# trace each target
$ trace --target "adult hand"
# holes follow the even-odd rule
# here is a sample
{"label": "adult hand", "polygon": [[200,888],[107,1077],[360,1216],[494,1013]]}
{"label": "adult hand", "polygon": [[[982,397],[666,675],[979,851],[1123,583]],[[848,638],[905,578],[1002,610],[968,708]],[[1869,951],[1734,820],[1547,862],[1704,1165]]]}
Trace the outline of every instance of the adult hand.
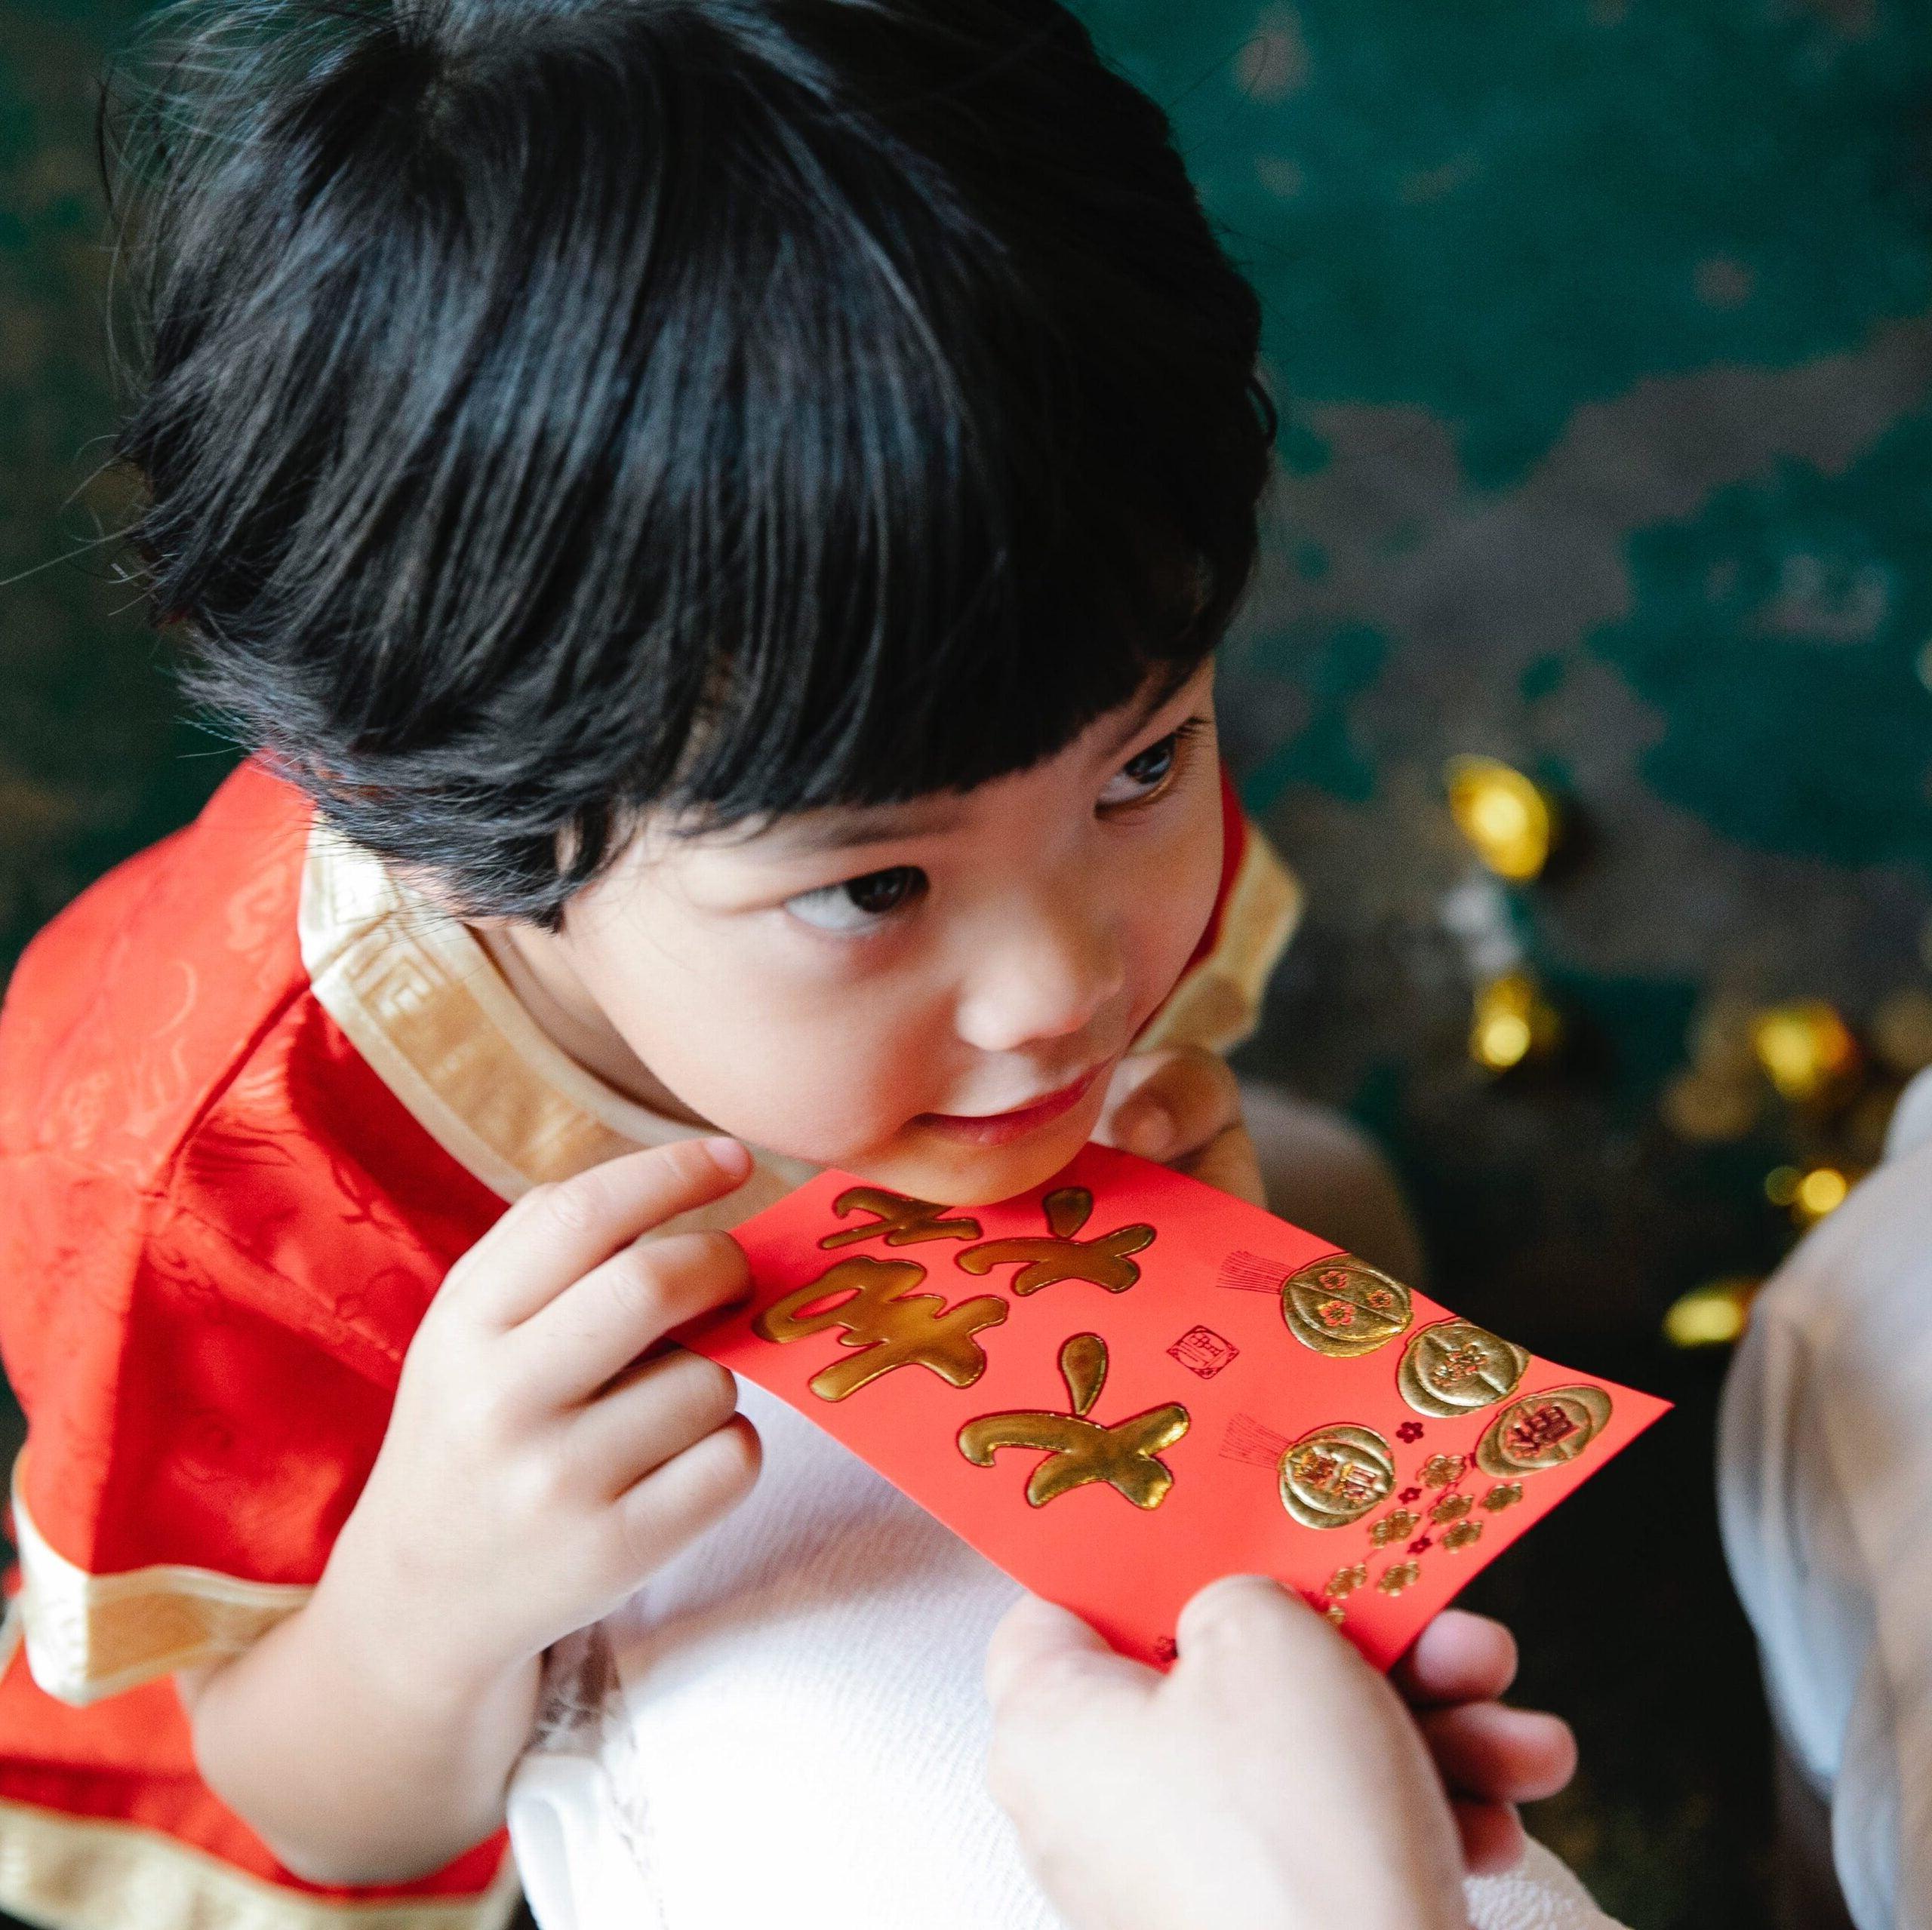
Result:
{"label": "adult hand", "polygon": [[1034,1599],[1018,1604],[997,1630],[987,1661],[995,1726],[988,1778],[1043,1887],[1075,1930],[1468,1930],[1458,1839],[1447,1799],[1411,1716],[1395,1690],[1315,1615],[1272,1581],[1234,1576],[1210,1585],[1186,1605],[1178,1624],[1179,1659],[1165,1676],[1114,1653],[1075,1616]]}

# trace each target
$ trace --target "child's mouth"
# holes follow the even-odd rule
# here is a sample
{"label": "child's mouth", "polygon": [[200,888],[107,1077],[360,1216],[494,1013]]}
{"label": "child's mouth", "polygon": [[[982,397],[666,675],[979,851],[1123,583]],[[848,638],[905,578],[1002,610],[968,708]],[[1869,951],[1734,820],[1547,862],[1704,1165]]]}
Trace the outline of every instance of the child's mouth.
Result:
{"label": "child's mouth", "polygon": [[992,1146],[1011,1143],[1071,1111],[1085,1096],[1103,1068],[1096,1065],[1071,1083],[1021,1107],[989,1115],[958,1115],[929,1112],[917,1115],[912,1123],[969,1145]]}

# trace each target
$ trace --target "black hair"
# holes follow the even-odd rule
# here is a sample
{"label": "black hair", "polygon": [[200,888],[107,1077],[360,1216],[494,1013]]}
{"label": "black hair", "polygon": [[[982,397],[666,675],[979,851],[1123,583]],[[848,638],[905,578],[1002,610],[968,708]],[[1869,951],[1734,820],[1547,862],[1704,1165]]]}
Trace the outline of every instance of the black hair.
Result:
{"label": "black hair", "polygon": [[666,806],[704,825],[965,788],[1035,763],[1158,678],[1178,687],[1219,639],[1250,573],[1275,420],[1256,373],[1259,306],[1203,215],[1159,106],[1102,62],[1083,27],[1052,0],[202,0],[165,9],[105,91],[103,148],[137,302],[133,397],[117,447],[146,488],[132,542],[157,620],[183,626],[191,690],[361,845],[439,878],[463,909],[555,924],[645,808]]}

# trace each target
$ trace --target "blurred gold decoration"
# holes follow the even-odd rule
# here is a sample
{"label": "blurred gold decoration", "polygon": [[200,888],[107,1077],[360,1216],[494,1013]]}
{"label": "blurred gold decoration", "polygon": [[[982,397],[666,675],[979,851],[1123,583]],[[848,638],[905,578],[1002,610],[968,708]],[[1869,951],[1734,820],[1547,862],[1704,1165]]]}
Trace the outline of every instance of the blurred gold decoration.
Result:
{"label": "blurred gold decoration", "polygon": [[1811,1225],[1829,1214],[1844,1202],[1850,1191],[1850,1182],[1844,1173],[1833,1166],[1820,1166],[1805,1172],[1798,1184],[1792,1209],[1794,1218],[1802,1225]]}
{"label": "blurred gold decoration", "polygon": [[1561,1031],[1560,1016],[1543,994],[1535,979],[1525,971],[1507,973],[1479,986],[1475,994],[1468,1050],[1474,1062],[1494,1073],[1504,1072],[1530,1059],[1544,1056],[1557,1042]]}
{"label": "blurred gold decoration", "polygon": [[1781,1097],[1791,1102],[1805,1105],[1828,1099],[1844,1088],[1860,1069],[1862,1056],[1857,1041],[1836,1008],[1825,1000],[1810,1000],[1767,1009],[1758,1013],[1752,1028],[1752,1040],[1756,1059]]}
{"label": "blurred gold decoration", "polygon": [[1762,1283],[1754,1277],[1724,1278],[1700,1286],[1680,1297],[1665,1314],[1662,1328],[1666,1341],[1674,1348],[1687,1350],[1730,1346],[1741,1337],[1748,1323],[1750,1306]]}
{"label": "blurred gold decoration", "polygon": [[1505,763],[1481,756],[1459,756],[1450,760],[1444,769],[1450,810],[1457,826],[1488,870],[1510,881],[1523,882],[1537,877],[1547,864],[1556,833],[1556,816],[1549,798],[1533,781]]}
{"label": "blurred gold decoration", "polygon": [[1875,1055],[1889,1069],[1902,1077],[1909,1077],[1932,1063],[1932,994],[1916,987],[1900,989],[1883,1000],[1873,1014],[1869,1029]]}
{"label": "blurred gold decoration", "polygon": [[1719,995],[1697,1016],[1687,1040],[1690,1064],[1664,1084],[1660,1107],[1666,1124],[1680,1138],[1700,1143],[1724,1142],[1743,1139],[1757,1123],[1765,1105],[1764,1081],[1752,1041],[1752,1013],[1749,1004],[1732,996]]}
{"label": "blurred gold decoration", "polygon": [[1694,1067],[1676,1075],[1665,1085],[1660,1105],[1666,1123],[1681,1138],[1699,1142],[1723,1142],[1741,1139],[1750,1132],[1762,1111],[1763,1099],[1755,1066],[1746,1080],[1718,1075]]}
{"label": "blurred gold decoration", "polygon": [[1786,1164],[1773,1169],[1766,1176],[1762,1187],[1767,1198],[1772,1204],[1788,1208],[1795,1202],[1804,1174],[1800,1169]]}

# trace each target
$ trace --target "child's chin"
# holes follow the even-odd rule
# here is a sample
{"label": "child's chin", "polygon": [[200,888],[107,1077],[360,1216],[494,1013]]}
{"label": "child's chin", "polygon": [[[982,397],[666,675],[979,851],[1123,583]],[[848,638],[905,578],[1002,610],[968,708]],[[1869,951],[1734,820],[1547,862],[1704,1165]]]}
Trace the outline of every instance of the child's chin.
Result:
{"label": "child's chin", "polygon": [[1005,1145],[988,1147],[949,1140],[940,1132],[909,1129],[895,1144],[851,1169],[869,1182],[904,1194],[949,1205],[968,1206],[1004,1200],[1040,1185],[1068,1165],[1085,1144],[1089,1125],[1084,1106],[1072,1116]]}

